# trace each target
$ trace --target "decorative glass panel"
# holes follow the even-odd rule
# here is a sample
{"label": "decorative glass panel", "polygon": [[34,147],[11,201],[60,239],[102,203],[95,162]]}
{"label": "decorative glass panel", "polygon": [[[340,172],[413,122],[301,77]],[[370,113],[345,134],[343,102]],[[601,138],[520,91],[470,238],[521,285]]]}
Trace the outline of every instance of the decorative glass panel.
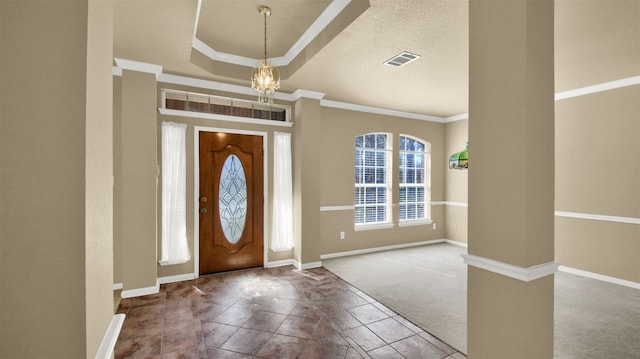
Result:
{"label": "decorative glass panel", "polygon": [[219,214],[223,232],[228,242],[235,245],[240,239],[245,226],[247,210],[247,186],[245,173],[239,158],[233,154],[228,156],[224,163],[219,183]]}

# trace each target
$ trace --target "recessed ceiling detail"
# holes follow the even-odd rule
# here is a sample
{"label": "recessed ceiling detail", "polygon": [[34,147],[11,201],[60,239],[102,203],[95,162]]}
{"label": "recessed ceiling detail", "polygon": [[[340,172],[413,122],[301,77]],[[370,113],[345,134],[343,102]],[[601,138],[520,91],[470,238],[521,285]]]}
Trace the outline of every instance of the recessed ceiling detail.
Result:
{"label": "recessed ceiling detail", "polygon": [[385,65],[388,65],[394,67],[400,67],[405,65],[416,60],[422,56],[416,54],[405,51],[403,51],[403,52],[384,62]]}
{"label": "recessed ceiling detail", "polygon": [[[298,0],[294,3],[289,0],[264,0],[275,12],[268,26],[270,56],[269,63],[280,68],[281,79],[287,78],[341,32],[370,6],[368,0]],[[262,44],[262,21],[256,14],[256,1],[234,1],[232,5],[222,7],[213,0],[197,0],[196,22],[192,42],[192,55],[191,62],[214,74],[223,73],[227,76],[236,77],[235,73],[243,73],[237,78],[245,78],[246,67],[255,67],[260,60]],[[238,67],[235,72],[233,66]]]}

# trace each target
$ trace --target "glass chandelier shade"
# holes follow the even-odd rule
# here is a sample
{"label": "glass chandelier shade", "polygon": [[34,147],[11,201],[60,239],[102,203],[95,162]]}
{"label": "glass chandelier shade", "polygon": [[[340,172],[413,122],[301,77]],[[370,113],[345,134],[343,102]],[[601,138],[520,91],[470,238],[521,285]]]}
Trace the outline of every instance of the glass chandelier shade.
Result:
{"label": "glass chandelier shade", "polygon": [[265,103],[272,103],[272,94],[279,88],[280,82],[280,77],[278,69],[270,64],[267,58],[267,23],[266,19],[271,13],[271,9],[266,6],[261,6],[257,9],[264,19],[264,59],[253,69],[251,77],[251,84],[252,88],[259,92],[258,101]]}

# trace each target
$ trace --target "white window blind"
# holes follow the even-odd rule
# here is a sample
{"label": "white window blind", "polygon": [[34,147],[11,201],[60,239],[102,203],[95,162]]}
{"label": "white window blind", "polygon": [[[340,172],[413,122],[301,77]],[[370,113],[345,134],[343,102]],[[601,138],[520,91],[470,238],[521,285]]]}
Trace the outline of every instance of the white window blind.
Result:
{"label": "white window blind", "polygon": [[428,143],[405,135],[400,135],[399,163],[399,221],[421,220],[430,219],[430,180],[429,165],[430,155],[428,151]]}
{"label": "white window blind", "polygon": [[291,133],[274,132],[274,182],[273,205],[273,220],[271,240],[271,249],[274,251],[284,251],[292,249],[294,245],[293,232],[293,210],[292,187],[291,154]]}
{"label": "white window blind", "polygon": [[191,260],[186,235],[186,139],[186,124],[167,122],[162,122],[161,127],[162,137],[162,236],[161,265],[167,265],[184,263]]}
{"label": "white window blind", "polygon": [[389,166],[391,162],[391,151],[389,135],[385,133],[372,133],[355,137],[355,199],[354,212],[356,225],[390,223],[390,206],[391,200],[390,187],[391,183]]}

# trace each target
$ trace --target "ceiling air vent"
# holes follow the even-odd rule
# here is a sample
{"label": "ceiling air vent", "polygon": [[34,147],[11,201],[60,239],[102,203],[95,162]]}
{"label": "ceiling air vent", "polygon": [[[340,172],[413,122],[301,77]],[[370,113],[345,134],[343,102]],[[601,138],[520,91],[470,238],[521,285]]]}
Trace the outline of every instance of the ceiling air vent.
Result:
{"label": "ceiling air vent", "polygon": [[420,58],[420,55],[419,55],[404,51],[405,52],[403,52],[384,62],[384,64],[395,67],[400,67]]}

